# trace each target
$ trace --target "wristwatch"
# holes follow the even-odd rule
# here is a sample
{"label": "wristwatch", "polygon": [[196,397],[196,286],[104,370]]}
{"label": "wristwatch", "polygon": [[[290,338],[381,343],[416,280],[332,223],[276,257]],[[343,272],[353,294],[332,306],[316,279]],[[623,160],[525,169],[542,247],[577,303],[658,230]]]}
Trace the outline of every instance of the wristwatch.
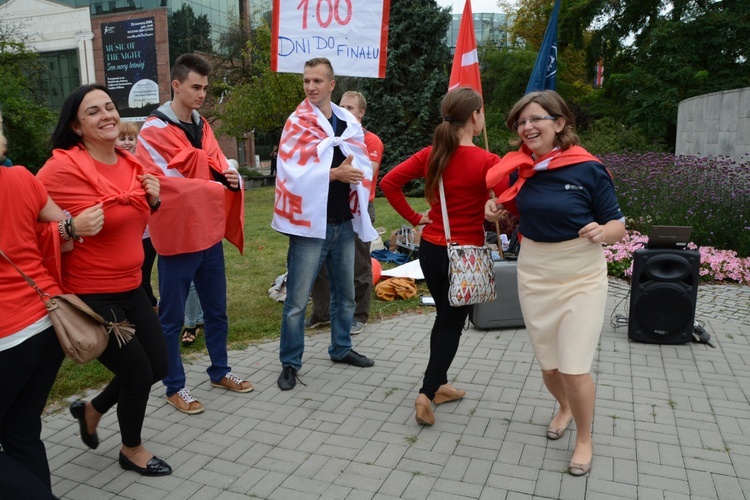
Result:
{"label": "wristwatch", "polygon": [[152,211],[154,211],[158,210],[161,205],[161,199],[159,198],[157,198],[157,200],[156,204],[152,206],[150,205],[149,205]]}

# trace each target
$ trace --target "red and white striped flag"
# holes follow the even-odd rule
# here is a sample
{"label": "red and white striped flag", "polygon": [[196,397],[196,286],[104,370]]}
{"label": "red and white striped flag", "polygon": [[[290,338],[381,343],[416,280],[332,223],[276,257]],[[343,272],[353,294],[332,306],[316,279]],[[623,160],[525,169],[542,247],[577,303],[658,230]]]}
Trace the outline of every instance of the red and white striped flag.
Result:
{"label": "red and white striped flag", "polygon": [[482,95],[477,48],[470,0],[466,0],[458,35],[449,84],[449,90],[462,86],[473,88]]}
{"label": "red and white striped flag", "polygon": [[596,88],[600,88],[603,84],[603,60],[600,58],[597,63],[596,68],[596,75],[594,83],[594,87]]}

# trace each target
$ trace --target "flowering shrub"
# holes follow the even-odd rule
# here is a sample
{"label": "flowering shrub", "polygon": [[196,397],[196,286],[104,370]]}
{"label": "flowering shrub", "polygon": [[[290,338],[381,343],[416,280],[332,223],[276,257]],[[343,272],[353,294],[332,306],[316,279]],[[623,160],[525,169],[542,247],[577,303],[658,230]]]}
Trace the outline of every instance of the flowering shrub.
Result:
{"label": "flowering shrub", "polygon": [[737,162],[725,157],[711,159],[662,153],[603,154],[600,159],[612,172],[620,205],[626,216],[635,222],[627,227],[632,230],[645,232],[651,224],[670,225],[688,225],[693,227],[693,239],[699,245],[733,250],[742,256],[750,256],[750,162]]}
{"label": "flowering shrub", "polygon": [[[693,243],[689,243],[688,248],[699,251],[700,257],[700,268],[699,273],[703,281],[712,282],[721,282],[730,281],[745,285],[750,285],[750,258],[740,258],[734,250],[720,250],[707,246],[698,247]],[[604,246],[609,275],[621,278],[629,279],[632,275],[633,252],[646,246],[648,237],[636,231],[628,231],[624,239],[616,244]]]}

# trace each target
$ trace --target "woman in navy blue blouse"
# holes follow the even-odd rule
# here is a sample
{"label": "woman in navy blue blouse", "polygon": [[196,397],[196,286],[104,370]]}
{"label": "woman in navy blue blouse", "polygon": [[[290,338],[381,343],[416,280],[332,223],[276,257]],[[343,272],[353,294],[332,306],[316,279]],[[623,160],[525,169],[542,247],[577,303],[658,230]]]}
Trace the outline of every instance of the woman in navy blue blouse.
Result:
{"label": "woman in navy blue blouse", "polygon": [[595,403],[595,387],[590,371],[601,331],[607,295],[607,270],[602,245],[619,241],[625,234],[624,218],[617,202],[611,176],[601,162],[581,147],[574,129],[574,116],[562,98],[554,91],[531,92],[517,102],[510,112],[506,124],[518,134],[522,149],[507,155],[487,175],[488,185],[508,173],[516,183],[495,201],[487,202],[485,213],[488,220],[496,221],[508,211],[520,216],[521,249],[518,260],[518,279],[519,297],[526,326],[545,385],[560,405],[546,432],[548,439],[561,439],[571,420],[575,420],[577,432],[574,451],[568,468],[570,475],[581,476],[590,471],[593,458],[591,427]]}

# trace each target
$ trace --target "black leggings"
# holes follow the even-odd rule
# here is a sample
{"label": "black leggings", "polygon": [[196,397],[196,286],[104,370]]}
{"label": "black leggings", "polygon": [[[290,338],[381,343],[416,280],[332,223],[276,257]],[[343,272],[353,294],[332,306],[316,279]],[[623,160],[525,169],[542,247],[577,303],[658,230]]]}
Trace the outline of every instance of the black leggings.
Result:
{"label": "black leggings", "polygon": [[151,276],[155,260],[157,256],[157,254],[150,237],[142,239],[142,243],[144,252],[144,260],[141,271],[142,273],[142,285],[150,302],[153,307],[157,307],[158,301],[154,295],[151,283]]}
{"label": "black leggings", "polygon": [[103,391],[91,401],[95,411],[104,414],[117,403],[117,412],[123,446],[134,447],[141,445],[141,432],[151,385],[164,378],[167,372],[167,362],[165,342],[160,324],[143,288],[139,287],[132,291],[107,294],[79,294],[80,298],[106,319],[120,321],[126,320],[135,325],[136,331],[134,338],[120,348],[114,335],[110,336],[109,344],[98,360],[115,375]]}
{"label": "black leggings", "polygon": [[42,428],[41,415],[63,358],[63,353],[52,326],[17,345],[0,352],[0,446],[0,498],[29,498],[51,498],[50,473],[45,447],[40,437]]}
{"label": "black leggings", "polygon": [[419,250],[419,260],[429,290],[435,301],[437,316],[431,332],[430,341],[430,355],[424,378],[423,385],[419,392],[425,394],[431,401],[440,386],[448,382],[447,373],[456,354],[463,328],[470,310],[470,306],[452,307],[449,303],[448,296],[449,286],[448,259],[446,247],[433,244],[423,239],[420,243]]}

